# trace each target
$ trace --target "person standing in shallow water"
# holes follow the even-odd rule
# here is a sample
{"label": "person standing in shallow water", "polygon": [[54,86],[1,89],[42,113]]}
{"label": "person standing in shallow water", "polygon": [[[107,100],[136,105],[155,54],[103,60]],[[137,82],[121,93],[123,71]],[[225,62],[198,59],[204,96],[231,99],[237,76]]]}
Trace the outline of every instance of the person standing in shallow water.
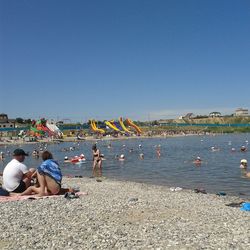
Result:
{"label": "person standing in shallow water", "polygon": [[101,154],[99,148],[98,150],[95,143],[92,147],[93,161],[93,169],[92,174],[94,178],[98,170],[98,174],[96,175],[101,176],[102,174],[102,159]]}
{"label": "person standing in shallow water", "polygon": [[161,150],[160,146],[157,146],[156,150],[156,154],[159,159],[161,156]]}

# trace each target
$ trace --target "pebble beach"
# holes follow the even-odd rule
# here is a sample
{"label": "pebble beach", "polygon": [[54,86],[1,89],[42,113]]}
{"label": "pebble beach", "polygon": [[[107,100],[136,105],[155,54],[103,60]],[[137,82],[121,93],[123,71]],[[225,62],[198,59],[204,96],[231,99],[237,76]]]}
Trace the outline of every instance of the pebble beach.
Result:
{"label": "pebble beach", "polygon": [[103,178],[98,179],[92,178],[64,178],[63,183],[69,186],[79,186],[80,190],[89,194],[75,199],[67,199],[63,197],[2,202],[0,204],[1,213],[0,242],[0,249],[250,249],[249,233],[250,229],[250,212],[241,211],[239,207],[230,207],[225,204],[242,201],[239,197],[227,196],[219,196],[212,194],[195,193],[191,190],[171,191],[169,187],[130,182]]}

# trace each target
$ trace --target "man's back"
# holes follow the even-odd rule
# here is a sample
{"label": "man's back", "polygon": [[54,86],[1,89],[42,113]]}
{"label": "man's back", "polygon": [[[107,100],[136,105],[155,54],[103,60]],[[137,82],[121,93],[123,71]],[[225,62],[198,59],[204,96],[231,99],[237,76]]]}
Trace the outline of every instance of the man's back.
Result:
{"label": "man's back", "polygon": [[16,189],[19,185],[21,180],[22,180],[24,173],[25,175],[28,171],[28,169],[26,165],[22,163],[15,159],[14,159],[8,163],[4,169],[3,174],[3,186],[6,190],[11,192],[12,191]]}

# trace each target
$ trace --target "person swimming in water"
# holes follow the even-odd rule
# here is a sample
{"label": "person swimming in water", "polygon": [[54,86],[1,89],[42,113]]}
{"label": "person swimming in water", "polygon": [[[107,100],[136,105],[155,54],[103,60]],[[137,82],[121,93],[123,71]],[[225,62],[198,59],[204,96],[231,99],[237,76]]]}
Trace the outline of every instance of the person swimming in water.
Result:
{"label": "person swimming in water", "polygon": [[80,155],[80,160],[82,161],[86,161],[85,155],[83,154]]}
{"label": "person swimming in water", "polygon": [[32,156],[36,158],[39,158],[39,151],[38,150],[34,150],[32,153]]}
{"label": "person swimming in water", "polygon": [[243,171],[243,175],[248,178],[250,178],[250,172],[247,172],[247,160],[246,159],[242,159],[240,163],[240,167]]}
{"label": "person swimming in water", "polygon": [[139,156],[140,159],[143,160],[144,160],[144,153],[140,153]]}
{"label": "person swimming in water", "polygon": [[247,160],[246,159],[242,159],[240,163],[240,168],[243,169],[247,169]]}
{"label": "person swimming in water", "polygon": [[200,157],[198,156],[193,162],[194,164],[198,166],[201,165],[202,161]]}
{"label": "person swimming in water", "polygon": [[124,161],[125,159],[125,155],[123,154],[121,154],[119,158],[119,161]]}
{"label": "person swimming in water", "polygon": [[212,153],[213,152],[221,151],[219,150],[221,149],[216,146],[212,146],[211,149]]}

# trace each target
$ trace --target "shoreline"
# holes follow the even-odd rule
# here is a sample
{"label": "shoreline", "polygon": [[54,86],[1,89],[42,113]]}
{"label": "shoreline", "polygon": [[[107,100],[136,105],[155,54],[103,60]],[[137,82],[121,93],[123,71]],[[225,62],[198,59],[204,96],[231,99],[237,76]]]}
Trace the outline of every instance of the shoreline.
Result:
{"label": "shoreline", "polygon": [[151,136],[141,136],[121,137],[105,137],[101,138],[87,137],[81,140],[80,138],[80,140],[76,138],[67,137],[62,139],[56,139],[52,140],[51,138],[39,139],[36,141],[32,141],[16,140],[0,141],[0,146],[11,145],[30,145],[40,143],[55,143],[74,142],[94,141],[111,141],[135,139],[160,139],[175,138],[179,137],[196,136],[203,136],[205,135],[195,134],[184,134],[186,135],[180,134],[175,134],[173,135],[169,135],[163,136],[159,135]]}
{"label": "shoreline", "polygon": [[[2,224],[0,231],[1,236],[0,247],[4,249],[16,249],[23,246],[27,249],[124,249],[229,249],[235,248],[244,249],[250,248],[250,241],[248,233],[250,213],[241,211],[237,208],[229,207],[224,204],[232,202],[239,202],[239,198],[231,196],[219,197],[212,194],[197,194],[189,190],[183,190],[176,192],[171,192],[168,187],[127,181],[120,181],[103,178],[98,182],[93,178],[64,178],[62,183],[72,186],[79,186],[81,191],[88,192],[88,195],[76,199],[68,200],[63,197],[37,200],[29,200],[0,203]],[[17,208],[19,213],[15,212]]]}

